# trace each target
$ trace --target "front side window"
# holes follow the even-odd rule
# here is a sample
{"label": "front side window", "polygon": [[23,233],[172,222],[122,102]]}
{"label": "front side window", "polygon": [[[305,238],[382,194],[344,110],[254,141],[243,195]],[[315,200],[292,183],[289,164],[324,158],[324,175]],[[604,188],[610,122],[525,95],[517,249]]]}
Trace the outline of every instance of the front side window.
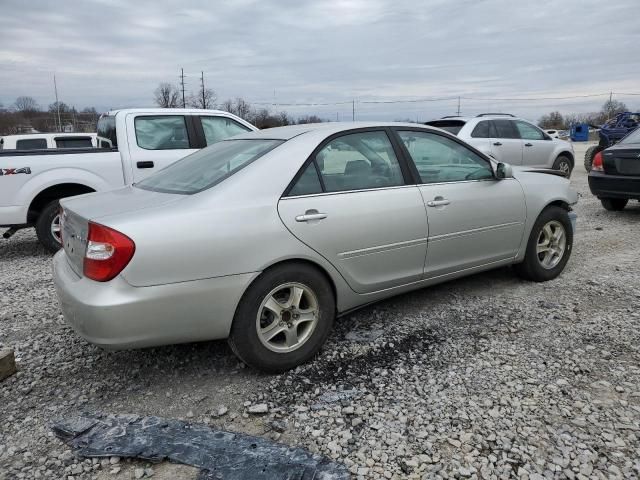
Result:
{"label": "front side window", "polygon": [[47,143],[46,139],[24,139],[16,141],[16,149],[23,150],[47,149]]}
{"label": "front side window", "polygon": [[282,143],[282,140],[229,140],[216,143],[184,158],[174,163],[155,174],[135,184],[136,187],[148,190],[167,193],[184,194],[194,194],[210,188],[224,180],[262,156]]}
{"label": "front side window", "polygon": [[135,132],[138,146],[142,149],[153,150],[189,149],[190,145],[184,116],[140,116],[135,119]]}
{"label": "front side window", "polygon": [[520,121],[514,121],[515,124],[521,138],[527,140],[544,140],[545,138],[543,133],[539,129],[532,125],[526,122]]}
{"label": "front side window", "polygon": [[493,173],[489,162],[464,146],[446,137],[425,132],[407,131],[398,131],[399,136],[406,147],[418,171],[422,183],[434,183],[489,179],[493,179]]}
{"label": "front side window", "polygon": [[68,137],[66,138],[55,138],[56,146],[58,148],[93,148],[92,142],[90,137]]}
{"label": "front side window", "polygon": [[520,139],[518,132],[513,124],[510,120],[493,120],[492,123],[494,127],[494,131],[496,136],[495,138],[511,139]]}
{"label": "front side window", "polygon": [[250,129],[229,118],[224,117],[206,116],[200,117],[207,145],[210,145],[219,141],[224,140],[238,134],[250,131]]}
{"label": "front side window", "polygon": [[391,143],[385,132],[363,132],[341,136],[329,142],[315,157],[316,164],[327,192],[333,192],[387,187],[403,185],[404,181],[400,167]]}

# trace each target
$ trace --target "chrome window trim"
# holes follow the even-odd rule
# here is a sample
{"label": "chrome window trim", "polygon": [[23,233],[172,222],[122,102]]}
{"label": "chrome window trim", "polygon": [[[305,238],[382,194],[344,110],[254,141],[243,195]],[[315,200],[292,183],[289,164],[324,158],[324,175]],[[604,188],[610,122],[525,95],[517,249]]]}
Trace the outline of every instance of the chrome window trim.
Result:
{"label": "chrome window trim", "polygon": [[356,193],[376,191],[415,188],[418,186],[414,184],[408,185],[402,185],[386,187],[380,187],[363,189],[349,190],[334,192],[324,192],[313,194],[309,194],[293,196],[281,196],[279,200],[299,199],[297,198],[316,197],[334,195],[338,195]]}

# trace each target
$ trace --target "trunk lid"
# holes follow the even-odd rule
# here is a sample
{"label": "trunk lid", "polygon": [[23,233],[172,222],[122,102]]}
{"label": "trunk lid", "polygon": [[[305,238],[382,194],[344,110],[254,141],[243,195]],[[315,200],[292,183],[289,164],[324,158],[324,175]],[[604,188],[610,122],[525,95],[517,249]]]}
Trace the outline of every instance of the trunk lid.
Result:
{"label": "trunk lid", "polygon": [[640,147],[634,148],[626,148],[621,145],[621,146],[608,149],[602,152],[604,170],[606,174],[619,175],[640,176]]}
{"label": "trunk lid", "polygon": [[88,238],[89,222],[103,223],[108,226],[108,217],[149,208],[157,208],[187,197],[182,195],[162,193],[139,189],[132,187],[126,187],[121,189],[108,192],[95,193],[63,199],[60,203],[64,211],[62,219],[62,231],[63,247],[67,256],[70,266],[77,275],[83,276],[83,267]]}

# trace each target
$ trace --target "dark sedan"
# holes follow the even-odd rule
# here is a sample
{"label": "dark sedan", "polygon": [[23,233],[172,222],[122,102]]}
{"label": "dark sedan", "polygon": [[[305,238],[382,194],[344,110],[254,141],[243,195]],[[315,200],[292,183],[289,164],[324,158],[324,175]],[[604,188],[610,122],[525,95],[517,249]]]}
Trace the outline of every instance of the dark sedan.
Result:
{"label": "dark sedan", "polygon": [[619,211],[624,209],[630,199],[640,200],[640,128],[630,133],[615,145],[601,152],[597,153],[593,160],[593,164],[588,179],[591,192],[599,198],[604,208],[611,211]]}

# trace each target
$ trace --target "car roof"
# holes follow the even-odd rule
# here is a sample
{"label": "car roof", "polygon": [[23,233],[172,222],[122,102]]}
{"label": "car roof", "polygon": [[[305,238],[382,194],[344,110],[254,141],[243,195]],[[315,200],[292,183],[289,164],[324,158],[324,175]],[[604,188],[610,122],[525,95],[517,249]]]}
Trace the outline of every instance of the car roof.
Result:
{"label": "car roof", "polygon": [[87,137],[96,136],[96,132],[82,133],[75,132],[71,133],[66,133],[62,132],[54,133],[49,132],[47,133],[19,134],[1,136],[1,138],[6,139],[13,139],[17,140],[32,139],[54,138],[63,137]]}
{"label": "car roof", "polygon": [[419,128],[426,130],[438,130],[422,124],[415,123],[397,122],[323,122],[325,123],[304,124],[294,125],[265,129],[253,132],[249,132],[234,136],[232,139],[255,139],[259,138],[279,140],[287,140],[303,134],[314,132],[322,132],[328,136],[337,133],[354,129],[365,128],[396,127]]}
{"label": "car roof", "polygon": [[233,115],[228,112],[220,110],[210,109],[182,108],[170,108],[151,107],[147,108],[134,108],[116,109],[108,111],[105,115],[113,116],[119,113],[174,113],[205,114],[228,115]]}

